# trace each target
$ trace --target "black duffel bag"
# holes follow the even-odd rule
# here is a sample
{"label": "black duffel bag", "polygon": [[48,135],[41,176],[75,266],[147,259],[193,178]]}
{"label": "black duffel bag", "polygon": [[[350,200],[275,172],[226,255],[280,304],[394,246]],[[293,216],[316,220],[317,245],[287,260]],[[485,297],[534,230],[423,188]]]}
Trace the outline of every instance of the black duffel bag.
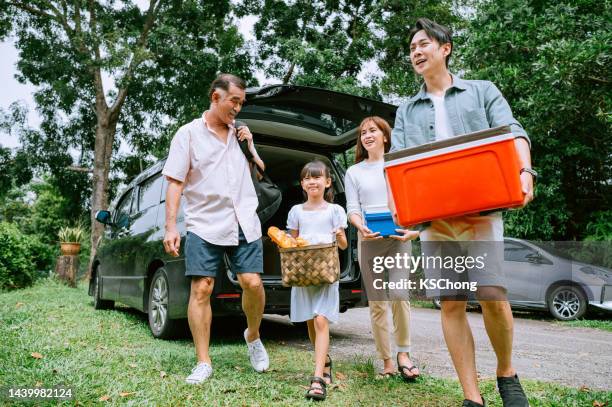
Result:
{"label": "black duffel bag", "polygon": [[[282,193],[280,189],[269,177],[255,162],[252,154],[248,148],[248,140],[239,141],[240,147],[248,161],[252,180],[254,185],[258,200],[257,214],[262,224],[271,218],[278,210],[282,200]],[[244,126],[244,123],[236,122],[236,128]]]}

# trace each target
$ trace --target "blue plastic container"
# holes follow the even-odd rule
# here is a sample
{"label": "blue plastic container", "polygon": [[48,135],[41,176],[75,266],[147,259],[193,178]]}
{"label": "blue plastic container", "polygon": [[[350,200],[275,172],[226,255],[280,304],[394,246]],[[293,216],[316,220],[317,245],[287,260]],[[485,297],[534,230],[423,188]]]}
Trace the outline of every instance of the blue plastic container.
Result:
{"label": "blue plastic container", "polygon": [[387,237],[390,235],[398,235],[397,229],[401,229],[393,221],[392,216],[390,212],[369,213],[365,212],[365,218],[367,227],[374,233],[379,232],[381,237]]}

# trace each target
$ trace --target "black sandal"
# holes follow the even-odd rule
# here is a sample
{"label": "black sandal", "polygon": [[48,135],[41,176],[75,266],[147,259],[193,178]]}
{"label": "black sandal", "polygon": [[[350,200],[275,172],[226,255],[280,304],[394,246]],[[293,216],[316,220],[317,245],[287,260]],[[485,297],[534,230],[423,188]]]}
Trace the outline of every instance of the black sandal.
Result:
{"label": "black sandal", "polygon": [[327,358],[329,358],[329,362],[326,361],[324,368],[325,368],[329,367],[330,371],[329,373],[323,373],[323,378],[325,379],[329,379],[329,384],[332,384],[333,382],[333,369],[332,371],[333,365],[332,360],[330,355],[328,354],[327,353]]}
{"label": "black sandal", "polygon": [[[323,401],[326,397],[326,387],[327,385],[325,381],[322,377],[314,376],[310,378],[310,387],[305,395],[306,399],[310,399],[318,401]],[[313,383],[318,383],[322,387],[313,386]],[[316,392],[321,391],[321,394]]]}
{"label": "black sandal", "polygon": [[399,359],[399,355],[398,353],[397,358],[398,370],[401,376],[405,381],[410,382],[414,382],[420,375],[421,374],[410,375],[412,376],[407,375],[404,370],[407,370],[412,373],[413,369],[417,369],[417,366],[413,364],[413,365],[409,367],[405,365],[400,365]]}

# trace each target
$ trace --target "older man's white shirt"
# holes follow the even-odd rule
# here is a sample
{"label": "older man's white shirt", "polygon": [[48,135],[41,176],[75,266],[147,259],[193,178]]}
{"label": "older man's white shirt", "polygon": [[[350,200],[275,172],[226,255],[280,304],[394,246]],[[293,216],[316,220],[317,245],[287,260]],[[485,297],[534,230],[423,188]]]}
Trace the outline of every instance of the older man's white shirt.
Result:
{"label": "older man's white shirt", "polygon": [[238,245],[238,228],[240,224],[247,241],[251,242],[261,237],[261,225],[256,213],[258,201],[251,177],[248,163],[239,146],[234,127],[230,126],[226,145],[217,138],[207,124],[203,116],[181,127],[172,140],[169,153],[162,174],[185,183],[183,193],[186,224],[186,229],[210,243],[225,246]]}

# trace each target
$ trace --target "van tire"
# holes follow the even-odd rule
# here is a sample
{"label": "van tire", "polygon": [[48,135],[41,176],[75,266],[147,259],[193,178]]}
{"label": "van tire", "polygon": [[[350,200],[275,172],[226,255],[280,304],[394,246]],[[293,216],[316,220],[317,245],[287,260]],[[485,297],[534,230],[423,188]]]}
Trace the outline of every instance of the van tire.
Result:
{"label": "van tire", "polygon": [[168,308],[170,293],[167,274],[164,269],[158,269],[153,276],[149,289],[147,305],[147,310],[149,326],[153,336],[159,339],[170,339],[179,336],[181,332],[180,320],[170,319],[168,313]]}
{"label": "van tire", "polygon": [[96,271],[94,279],[93,298],[94,302],[93,303],[94,309],[97,310],[112,309],[114,306],[114,301],[110,300],[105,300],[101,298],[101,292],[100,287],[101,289],[100,278],[99,273]]}

